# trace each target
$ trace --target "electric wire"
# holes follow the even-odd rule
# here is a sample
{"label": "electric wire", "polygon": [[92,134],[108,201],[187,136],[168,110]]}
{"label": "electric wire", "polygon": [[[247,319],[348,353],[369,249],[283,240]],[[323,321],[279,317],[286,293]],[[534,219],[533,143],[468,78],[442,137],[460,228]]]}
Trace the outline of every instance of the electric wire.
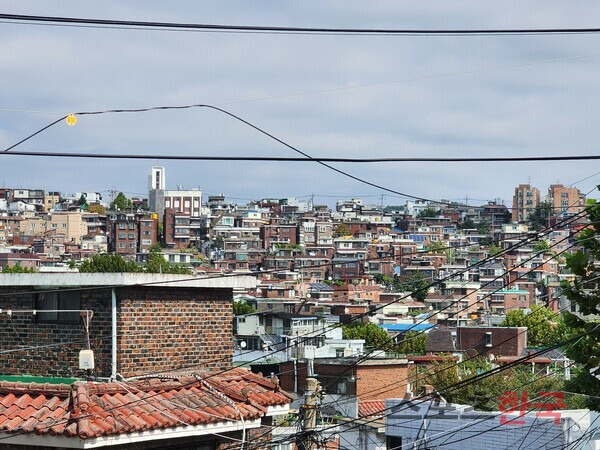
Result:
{"label": "electric wire", "polygon": [[[214,374],[211,376],[215,376],[218,374]],[[531,355],[528,356],[528,357],[529,358]],[[505,367],[509,366],[507,365],[508,366],[503,366]],[[551,228],[552,227],[548,228],[551,229]],[[230,368],[229,370],[231,370]]]}
{"label": "electric wire", "polygon": [[[329,404],[330,405],[335,404],[339,406],[340,406],[338,401],[337,400]],[[358,360],[356,363],[352,364],[350,368],[357,365],[359,362]],[[450,366],[450,367],[442,369],[442,370],[439,371],[447,370],[453,366]],[[347,372],[348,369],[347,368],[344,372],[344,373]],[[384,391],[379,393],[380,394],[388,391]],[[339,380],[339,378],[344,375],[343,374],[338,377]],[[326,405],[321,405],[324,406],[328,406],[328,404],[324,404]],[[555,255],[554,258],[558,256],[559,255]],[[536,269],[532,269],[530,270],[534,270]],[[335,380],[331,382],[335,382]],[[567,248],[565,251],[568,250]],[[501,345],[501,342],[500,344],[497,345]],[[327,388],[324,389],[327,390]],[[372,353],[371,351],[370,353]],[[472,359],[471,357],[470,359]],[[466,362],[465,360],[464,362]],[[389,392],[389,389],[388,390]]]}
{"label": "electric wire", "polygon": [[[508,368],[513,366],[518,360],[513,363],[510,363],[502,367],[500,371],[505,370]],[[523,358],[520,358],[523,360],[527,360],[533,357],[537,356],[537,354],[533,354],[527,356]],[[125,404],[117,407],[115,407],[115,409],[119,409],[124,407],[129,406],[129,404]],[[0,438],[0,440],[1,440],[12,437],[13,436],[8,436],[4,438]],[[78,418],[78,420],[87,417],[87,416],[83,417]],[[55,421],[50,427],[56,425]],[[548,349],[546,349],[541,353],[548,351]],[[590,334],[586,332],[582,335]],[[568,340],[565,342],[569,342],[572,340]],[[215,374],[211,376],[216,376],[216,374]],[[93,417],[93,414],[89,415]],[[480,375],[477,376],[480,377]],[[485,374],[480,374],[483,375]]]}
{"label": "electric wire", "polygon": [[[593,189],[591,190],[590,191],[589,193],[588,191],[588,194],[591,193]],[[449,306],[451,306],[450,304]],[[556,255],[555,254],[555,256],[556,256]],[[346,369],[346,371],[347,371],[347,370]]]}
{"label": "electric wire", "polygon": [[[584,337],[598,332],[600,328],[600,323],[594,329],[570,338],[546,348],[522,357],[507,364],[487,371],[456,383],[436,391],[438,394],[443,395],[444,393],[451,392],[460,388],[502,372],[543,354],[556,348],[564,347],[564,345],[573,343]],[[411,399],[411,404],[418,400],[422,400],[417,404],[425,403],[431,395],[427,394]],[[405,409],[410,408],[410,404],[404,408],[398,409],[394,407],[386,408],[380,412],[383,412],[393,409],[395,413]],[[362,421],[368,423],[380,419],[375,419]],[[358,422],[360,419],[353,419],[348,422]],[[326,428],[320,431],[328,430]]]}
{"label": "electric wire", "polygon": [[[360,164],[379,163],[424,162],[442,162],[446,163],[467,162],[528,162],[551,161],[579,161],[600,160],[600,155],[520,156],[474,157],[402,157],[358,158],[334,157],[310,157],[310,159],[298,157],[264,156],[255,156],[193,155],[153,154],[94,153],[86,152],[62,152],[50,151],[46,152],[36,151],[13,151],[6,153],[20,143],[16,143],[0,154],[6,156],[21,156],[67,158],[118,159],[171,160],[194,161],[232,161],[263,162],[316,162],[321,163],[330,162]],[[445,201],[427,200],[431,202],[449,204]],[[402,194],[406,197],[415,198],[406,194]],[[32,135],[22,141],[29,139]]]}
{"label": "electric wire", "polygon": [[283,33],[314,34],[371,35],[430,36],[472,36],[495,35],[554,35],[577,34],[595,34],[600,33],[600,28],[592,27],[566,27],[505,29],[501,28],[495,29],[412,29],[390,28],[307,27],[279,26],[218,24],[169,22],[104,19],[37,15],[11,14],[1,13],[0,19],[4,21],[31,22],[49,24],[63,24],[107,26],[120,26],[143,29],[147,28],[160,29],[194,30],[228,32]]}
{"label": "electric wire", "polygon": [[[502,287],[490,292],[478,299],[473,303],[468,305],[460,310],[450,314],[454,316],[458,314],[462,311],[467,310],[475,304],[479,303],[501,290],[506,288]],[[362,393],[362,395],[369,393],[371,394],[375,392],[380,395],[393,389],[395,385],[400,382],[396,381],[390,385]],[[491,284],[499,279],[503,278],[514,270],[513,268],[498,276],[486,284]],[[352,368],[359,364],[363,360],[369,358],[367,357],[379,348],[377,346],[376,348],[363,357],[362,360],[356,362],[349,368]],[[533,272],[536,268],[532,268],[515,279],[515,281],[524,277]],[[544,261],[544,263],[556,258],[561,254],[564,253],[570,249],[570,247]],[[449,368],[456,367],[476,357],[473,357],[449,367]],[[381,346],[393,342],[393,339],[389,338],[388,341],[380,345]],[[426,331],[418,331],[415,337],[424,333]],[[536,257],[532,257],[530,260],[523,262],[526,263],[534,259]],[[389,386],[393,386],[390,389],[382,390]],[[479,290],[483,289],[484,285],[478,289]],[[462,298],[468,298],[466,296]],[[409,377],[407,380],[413,377]],[[507,341],[511,339],[510,337]],[[442,370],[447,370],[448,368]],[[335,382],[335,380],[331,383]]]}

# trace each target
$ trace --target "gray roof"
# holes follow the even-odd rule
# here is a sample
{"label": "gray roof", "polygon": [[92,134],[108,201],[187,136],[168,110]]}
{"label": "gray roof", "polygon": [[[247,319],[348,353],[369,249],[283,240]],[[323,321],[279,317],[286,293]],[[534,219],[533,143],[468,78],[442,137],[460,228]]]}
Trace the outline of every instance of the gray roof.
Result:
{"label": "gray roof", "polygon": [[316,282],[312,283],[309,283],[309,287],[311,291],[324,292],[333,292],[334,290],[332,287],[324,283],[320,282]]}
{"label": "gray roof", "polygon": [[455,348],[451,330],[447,327],[439,327],[434,329],[429,332],[426,347],[426,352],[454,352],[457,350]]}

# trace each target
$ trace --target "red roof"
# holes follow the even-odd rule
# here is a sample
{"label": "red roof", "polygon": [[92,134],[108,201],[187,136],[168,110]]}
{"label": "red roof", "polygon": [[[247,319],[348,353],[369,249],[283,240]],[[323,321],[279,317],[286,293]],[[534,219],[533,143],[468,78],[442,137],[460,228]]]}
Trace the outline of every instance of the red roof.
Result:
{"label": "red roof", "polygon": [[258,419],[266,413],[268,406],[289,404],[292,396],[280,390],[278,385],[260,376],[243,369],[234,369],[223,373],[201,374],[208,384],[221,393],[215,392],[194,376],[185,375],[169,379],[148,378],[127,382],[100,383],[96,382],[77,382],[73,385],[0,382],[0,432],[24,434],[28,433],[58,435],[83,439],[160,429],[240,420],[240,415],[230,403],[234,403],[246,419]]}
{"label": "red roof", "polygon": [[385,409],[385,400],[372,400],[370,401],[360,401],[358,407],[359,408],[358,415],[360,417],[378,417],[383,416],[383,412]]}

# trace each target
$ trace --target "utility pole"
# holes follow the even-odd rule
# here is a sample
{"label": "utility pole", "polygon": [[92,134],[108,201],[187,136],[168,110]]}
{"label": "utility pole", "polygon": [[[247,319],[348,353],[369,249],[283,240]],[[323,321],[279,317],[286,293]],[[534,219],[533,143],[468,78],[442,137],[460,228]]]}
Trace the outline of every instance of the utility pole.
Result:
{"label": "utility pole", "polygon": [[316,439],[316,435],[315,431],[316,427],[317,411],[318,404],[323,395],[319,381],[314,378],[307,378],[307,387],[306,385],[304,404],[300,406],[301,418],[301,432],[297,443],[299,450],[316,450],[322,447]]}

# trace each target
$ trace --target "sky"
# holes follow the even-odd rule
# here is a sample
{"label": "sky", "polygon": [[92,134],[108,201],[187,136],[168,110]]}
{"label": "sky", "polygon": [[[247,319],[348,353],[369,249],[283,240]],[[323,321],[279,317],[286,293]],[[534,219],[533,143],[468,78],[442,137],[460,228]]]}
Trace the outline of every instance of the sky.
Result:
{"label": "sky", "polygon": [[[522,156],[535,155],[598,154],[600,103],[600,35],[427,37],[421,36],[329,36],[116,30],[0,23],[0,150],[66,114],[81,111],[204,103],[222,107],[313,156],[348,157]],[[600,3],[591,1],[565,2],[547,0],[542,3],[522,0],[498,2],[464,1],[260,1],[99,2],[10,0],[2,2],[1,13],[135,20],[255,25],[375,28],[515,28],[598,27]],[[153,164],[165,165],[168,189],[181,185],[240,200],[267,197],[304,197],[314,194],[316,203],[331,203],[337,197],[363,197],[378,203],[381,190],[350,180],[315,163],[131,161],[0,156],[0,185],[7,187],[26,187],[65,192],[99,191],[108,196],[109,188],[140,195],[147,194],[147,177]],[[75,127],[60,123],[17,148],[32,151],[222,155],[298,156],[291,150],[223,114],[205,109],[80,117]],[[478,204],[498,197],[510,203],[515,185],[530,182],[545,194],[550,183],[570,184],[600,171],[600,163],[578,162],[337,164],[341,169],[394,190],[425,198],[463,200]],[[585,193],[600,181],[600,174],[577,185]],[[386,194],[385,204],[404,204],[405,199]]]}

